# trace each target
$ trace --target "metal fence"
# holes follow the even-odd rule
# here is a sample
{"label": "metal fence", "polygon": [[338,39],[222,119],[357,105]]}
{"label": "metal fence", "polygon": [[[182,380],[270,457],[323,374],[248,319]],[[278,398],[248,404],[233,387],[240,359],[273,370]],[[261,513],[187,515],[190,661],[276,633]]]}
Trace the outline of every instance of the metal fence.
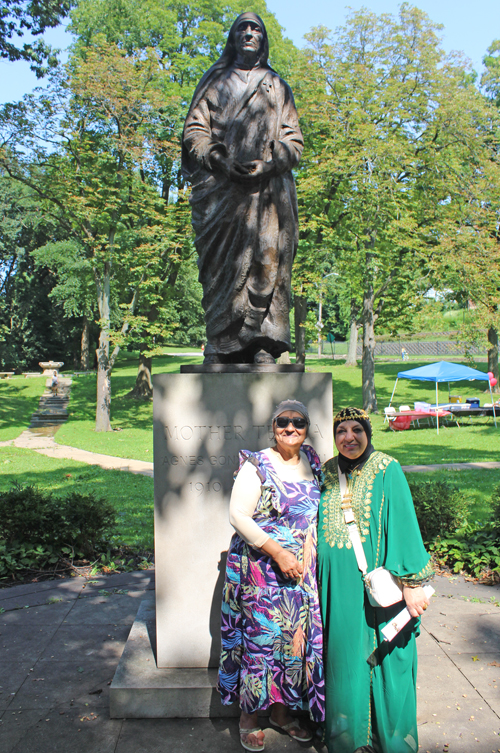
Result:
{"label": "metal fence", "polygon": [[[401,357],[401,352],[404,347],[409,355],[420,356],[428,355],[437,356],[458,356],[484,354],[484,348],[479,347],[460,342],[448,340],[442,341],[425,341],[421,342],[407,341],[377,342],[375,346],[375,356],[397,356]],[[357,348],[357,356],[362,357],[362,344],[358,343]]]}

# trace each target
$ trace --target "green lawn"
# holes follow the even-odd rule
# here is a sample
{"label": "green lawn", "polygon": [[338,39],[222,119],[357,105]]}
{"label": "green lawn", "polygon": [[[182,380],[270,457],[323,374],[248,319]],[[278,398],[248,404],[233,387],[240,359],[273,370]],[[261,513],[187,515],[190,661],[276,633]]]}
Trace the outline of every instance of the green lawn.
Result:
{"label": "green lawn", "polygon": [[26,378],[19,375],[8,379],[0,379],[0,441],[5,441],[16,438],[29,425],[32,414],[38,406],[39,400],[45,388],[47,377],[41,377]]}
{"label": "green lawn", "polygon": [[[82,491],[95,491],[115,504],[120,520],[120,534],[116,542],[150,550],[153,545],[153,482],[150,478],[117,471],[108,471],[74,461],[52,459],[28,450],[4,446],[0,451],[0,489],[6,489],[15,481],[35,484],[61,493],[76,486]],[[56,434],[56,441],[71,446],[126,458],[152,460],[152,404],[125,397],[135,382],[137,359],[126,353],[118,362],[112,376],[112,424],[122,430],[109,433],[94,433],[96,376],[74,378],[71,392],[70,419]],[[433,427],[392,433],[383,422],[383,408],[388,404],[397,372],[402,369],[401,362],[376,362],[376,385],[381,415],[372,416],[375,447],[394,455],[403,465],[490,460],[500,460],[500,425],[497,431],[491,421],[480,420],[469,426],[442,428],[438,437]],[[27,379],[20,377],[0,383],[0,441],[13,438],[26,428],[45,385],[45,378]],[[459,486],[470,501],[471,518],[487,519],[490,513],[489,502],[493,490],[500,482],[500,470],[434,471],[432,478],[445,478]],[[308,370],[332,372],[334,388],[334,408],[361,404],[361,368],[346,368],[343,364],[324,358],[307,364]],[[421,400],[434,401],[434,385],[400,380],[394,406]],[[184,357],[164,356],[154,360],[154,373],[178,373],[180,364],[201,362],[201,357]],[[487,399],[474,383],[461,383],[458,389],[452,387],[452,393]],[[424,479],[424,474],[408,474],[411,479]],[[444,400],[448,390],[441,389],[440,394]],[[411,363],[416,367],[432,360]]]}
{"label": "green lawn", "polygon": [[[152,462],[153,447],[152,440],[152,402],[136,400],[125,396],[134,387],[137,371],[137,358],[123,357],[119,361],[112,374],[112,425],[115,430],[111,433],[96,433],[94,429],[95,423],[96,395],[96,375],[73,378],[69,409],[70,419],[58,431],[55,437],[57,443],[118,457],[137,459]],[[187,357],[183,358],[164,356],[155,359],[153,369],[154,373],[179,373],[180,363],[194,363],[201,362],[201,358]]]}
{"label": "green lawn", "polygon": [[445,480],[455,485],[462,490],[468,501],[469,519],[472,523],[476,520],[485,521],[491,519],[491,496],[493,491],[500,483],[500,469],[496,470],[442,470],[429,473],[406,473],[407,480],[412,483],[427,480]]}
{"label": "green lawn", "polygon": [[[94,376],[73,379],[70,408],[70,419],[57,433],[55,439],[59,443],[115,456],[143,460],[152,460],[152,403],[133,400],[125,396],[134,385],[137,360],[122,358],[112,374],[112,425],[122,430],[109,433],[94,432],[96,380]],[[376,362],[376,386],[380,415],[373,415],[374,443],[377,448],[394,455],[403,465],[494,460],[500,459],[500,420],[498,431],[491,420],[477,419],[470,425],[442,427],[437,437],[435,428],[425,427],[402,432],[391,432],[383,421],[383,407],[388,406],[397,373],[402,367],[400,362]],[[361,367],[346,367],[340,363],[333,364],[331,359],[322,358],[306,366],[308,370],[331,372],[333,377],[334,399],[334,411],[344,405],[361,405]],[[399,380],[393,405],[413,404],[416,400],[431,402],[436,398],[434,384],[404,380]],[[164,356],[153,361],[154,373],[168,372],[177,373],[181,363],[201,363],[201,357],[182,358]],[[475,381],[452,386],[452,394],[460,394],[463,399],[476,396],[486,403],[489,396],[480,389]],[[439,399],[447,399],[448,390],[441,385]],[[411,367],[417,367],[432,360],[414,362]]]}
{"label": "green lawn", "polygon": [[[379,414],[372,416],[375,447],[395,456],[403,465],[479,461],[495,461],[500,459],[500,419],[496,430],[492,419],[475,419],[470,424],[459,427],[454,424],[441,427],[438,436],[435,428],[426,426],[401,432],[392,432],[384,422],[383,408],[388,406],[398,371],[402,370],[401,363],[376,363],[376,386]],[[361,367],[332,366],[323,358],[310,370],[331,372],[333,377],[334,411],[348,405],[361,405],[362,400],[361,377]],[[418,400],[429,402],[435,402],[435,385],[431,383],[411,381],[402,379],[398,383],[393,403],[397,410],[400,405],[408,404],[413,407],[413,403]],[[478,389],[479,382],[462,382],[451,386],[451,394],[460,394],[464,400],[468,397],[479,397],[482,403],[489,402],[489,392],[485,394],[483,385]],[[441,384],[439,395],[440,403],[448,399],[448,389]],[[429,361],[417,361],[411,366],[417,368]]]}
{"label": "green lawn", "polygon": [[11,447],[0,447],[0,491],[7,490],[14,483],[37,485],[42,488],[52,490],[59,496],[76,489],[80,492],[93,492],[114,504],[118,517],[120,534],[116,536],[116,543],[123,544],[149,550],[153,550],[153,478],[120,471],[106,470],[77,461],[50,458],[30,450]]}

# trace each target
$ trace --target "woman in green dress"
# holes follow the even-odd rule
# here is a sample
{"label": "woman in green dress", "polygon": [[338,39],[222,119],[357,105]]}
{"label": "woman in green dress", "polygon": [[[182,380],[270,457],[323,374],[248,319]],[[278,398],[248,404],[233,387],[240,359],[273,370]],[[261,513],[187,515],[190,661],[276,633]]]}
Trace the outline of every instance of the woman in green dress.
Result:
{"label": "woman in green dress", "polygon": [[[326,463],[318,523],[318,562],[324,633],[326,696],[325,740],[330,753],[417,753],[416,692],[417,655],[415,638],[418,633],[419,619],[429,603],[421,584],[433,574],[429,556],[423,545],[409,488],[399,463],[393,458],[374,449],[371,443],[371,424],[365,411],[355,408],[345,408],[334,418],[334,436],[339,455]],[[404,600],[385,608],[371,606],[365,593],[364,582],[344,519],[341,503],[341,480],[344,491],[344,509],[351,506],[358,527],[369,571],[384,566],[398,579],[403,589]],[[403,609],[405,601],[413,620],[388,644],[380,630]]]}

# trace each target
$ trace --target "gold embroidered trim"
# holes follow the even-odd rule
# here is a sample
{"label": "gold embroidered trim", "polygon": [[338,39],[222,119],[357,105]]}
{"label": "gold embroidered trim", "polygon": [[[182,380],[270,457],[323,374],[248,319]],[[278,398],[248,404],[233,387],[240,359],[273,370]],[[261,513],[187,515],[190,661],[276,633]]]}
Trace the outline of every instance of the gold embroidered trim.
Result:
{"label": "gold embroidered trim", "polygon": [[[352,498],[352,508],[358,528],[360,532],[361,541],[364,542],[369,532],[373,486],[376,475],[381,470],[385,471],[386,467],[395,459],[381,452],[373,452],[361,472],[355,471],[349,482],[348,490]],[[351,548],[352,544],[343,518],[341,496],[338,475],[338,459],[336,456],[324,466],[325,490],[322,497],[323,527],[325,539],[330,546]]]}
{"label": "gold embroidered trim", "polygon": [[[384,507],[385,499],[385,495],[382,491],[382,498],[380,507],[379,511],[378,526],[378,535],[376,555],[375,562],[375,567],[377,569],[379,561],[380,549],[382,526],[382,512]],[[385,473],[385,468],[383,472]]]}
{"label": "gold embroidered trim", "polygon": [[399,579],[402,585],[406,585],[415,587],[421,585],[424,581],[428,580],[433,577],[435,573],[433,565],[431,559],[427,564],[420,572],[415,574],[401,577]]}

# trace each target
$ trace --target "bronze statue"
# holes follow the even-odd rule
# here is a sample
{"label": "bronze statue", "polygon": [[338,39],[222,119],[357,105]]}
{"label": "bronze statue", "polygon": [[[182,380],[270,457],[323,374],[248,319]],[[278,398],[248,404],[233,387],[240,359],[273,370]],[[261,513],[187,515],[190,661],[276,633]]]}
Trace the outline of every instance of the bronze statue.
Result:
{"label": "bronze statue", "polygon": [[203,76],[194,94],[183,131],[183,173],[193,186],[190,199],[205,313],[207,340],[204,363],[272,363],[283,352],[290,349],[289,323],[291,270],[298,243],[297,200],[292,170],[298,163],[304,145],[291,89],[268,64],[268,40],[265,27],[259,15],[244,12],[233,22],[223,54]]}

